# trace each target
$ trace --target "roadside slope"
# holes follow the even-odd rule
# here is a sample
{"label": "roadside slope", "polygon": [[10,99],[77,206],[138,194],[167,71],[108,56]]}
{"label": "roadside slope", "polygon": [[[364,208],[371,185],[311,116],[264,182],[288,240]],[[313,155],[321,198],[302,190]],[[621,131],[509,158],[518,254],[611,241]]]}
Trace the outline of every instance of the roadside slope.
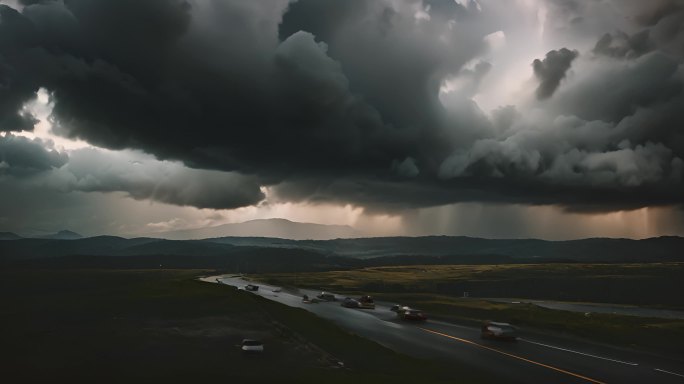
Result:
{"label": "roadside slope", "polygon": [[[38,271],[4,270],[0,274],[3,286],[0,296],[4,304],[0,312],[6,334],[2,345],[8,353],[0,360],[3,376],[13,382],[37,382],[88,381],[109,382],[138,381],[195,382],[201,380],[236,380],[240,382],[356,383],[405,382],[441,383],[458,378],[463,382],[491,382],[492,378],[481,372],[410,358],[393,352],[375,343],[350,334],[330,323],[302,310],[290,308],[229,287],[196,281],[200,271],[114,271],[80,270]],[[266,352],[260,357],[245,357],[236,345],[244,338],[260,338],[266,343]],[[344,361],[345,369],[334,368],[338,361]]]}

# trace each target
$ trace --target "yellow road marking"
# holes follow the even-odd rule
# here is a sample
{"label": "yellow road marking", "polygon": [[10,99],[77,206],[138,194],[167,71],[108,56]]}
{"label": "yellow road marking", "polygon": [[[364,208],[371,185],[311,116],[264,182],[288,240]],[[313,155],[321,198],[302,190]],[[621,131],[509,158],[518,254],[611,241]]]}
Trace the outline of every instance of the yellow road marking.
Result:
{"label": "yellow road marking", "polygon": [[559,372],[582,379],[597,384],[607,384],[601,381],[584,376],[559,368],[522,357],[477,343],[472,341],[460,338],[432,330],[424,328],[420,328],[421,330],[438,335],[469,344],[492,351],[501,354],[518,359],[523,361],[550,369]]}

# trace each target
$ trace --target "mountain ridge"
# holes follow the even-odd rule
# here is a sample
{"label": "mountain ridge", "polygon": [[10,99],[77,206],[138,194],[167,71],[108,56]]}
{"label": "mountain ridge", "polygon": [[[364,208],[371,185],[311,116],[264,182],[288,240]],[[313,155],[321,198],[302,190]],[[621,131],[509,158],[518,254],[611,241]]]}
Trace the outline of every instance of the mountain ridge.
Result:
{"label": "mountain ridge", "polygon": [[55,233],[36,237],[37,238],[45,239],[66,240],[72,240],[85,238],[83,236],[75,232],[68,230],[61,230]]}
{"label": "mountain ridge", "polygon": [[17,233],[11,232],[0,232],[0,240],[13,240],[22,239],[23,237],[16,234]]}
{"label": "mountain ridge", "polygon": [[352,238],[359,237],[360,233],[352,227],[347,225],[335,225],[299,222],[292,221],[280,218],[272,218],[270,219],[258,219],[237,223],[231,223],[208,227],[162,232],[151,234],[153,236],[170,240],[195,240],[224,237],[256,237],[279,238],[298,240],[327,240],[339,238]]}
{"label": "mountain ridge", "polygon": [[427,262],[478,263],[483,262],[500,263],[525,261],[531,263],[558,262],[562,260],[569,262],[650,262],[683,261],[684,238],[672,236],[636,240],[626,239],[594,238],[578,240],[556,241],[533,239],[488,239],[465,237],[433,236],[425,237],[396,237],[314,240],[298,240],[258,237],[226,237],[198,240],[173,240],[143,237],[129,239],[112,236],[99,236],[72,240],[27,238],[0,241],[0,261],[43,259],[67,256],[108,256],[121,257],[159,255],[229,258],[238,253],[246,257],[250,254],[274,250],[295,255],[303,252],[314,253],[324,257],[366,260],[387,257],[408,258],[417,264],[421,259]]}

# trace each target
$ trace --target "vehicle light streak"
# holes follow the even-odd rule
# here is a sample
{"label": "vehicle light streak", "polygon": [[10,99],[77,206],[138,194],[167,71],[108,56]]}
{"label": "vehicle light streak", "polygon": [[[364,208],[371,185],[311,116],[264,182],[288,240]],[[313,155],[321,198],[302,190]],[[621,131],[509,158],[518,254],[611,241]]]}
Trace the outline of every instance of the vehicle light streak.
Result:
{"label": "vehicle light streak", "polygon": [[669,374],[681,377],[684,377],[684,375],[669,371],[657,368],[654,368],[654,370],[660,372]]}
{"label": "vehicle light streak", "polygon": [[638,366],[640,364],[636,363],[623,361],[609,358],[590,354],[573,350],[550,345],[537,342],[526,339],[519,339],[522,341],[541,346],[554,349],[586,356],[589,357],[605,360],[617,363],[634,366]]}
{"label": "vehicle light streak", "polygon": [[607,383],[594,379],[578,374],[556,367],[542,363],[519,356],[493,348],[468,340],[460,338],[425,328],[420,328],[421,330],[438,335],[458,341],[492,351],[501,354],[552,370],[588,381],[597,384],[605,384]]}

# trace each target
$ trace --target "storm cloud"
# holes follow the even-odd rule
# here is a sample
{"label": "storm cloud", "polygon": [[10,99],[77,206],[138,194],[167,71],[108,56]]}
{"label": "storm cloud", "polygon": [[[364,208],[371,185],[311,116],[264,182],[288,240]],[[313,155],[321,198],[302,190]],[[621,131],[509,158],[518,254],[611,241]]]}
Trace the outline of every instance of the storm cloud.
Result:
{"label": "storm cloud", "polygon": [[128,196],[137,200],[149,200],[182,206],[192,206],[200,208],[228,209],[257,204],[265,197],[257,181],[252,177],[226,172],[206,170],[190,169],[177,162],[159,161],[141,153],[105,151],[93,148],[85,148],[67,152],[60,152],[53,148],[51,143],[12,135],[0,136],[0,185],[19,184],[26,188],[32,187],[57,193],[80,192],[99,192],[103,193],[122,192]]}
{"label": "storm cloud", "polygon": [[46,143],[39,139],[28,139],[24,137],[9,135],[4,136],[0,136],[0,175],[27,176],[53,169],[59,168],[67,162],[68,156],[53,149],[45,148],[51,144]]}
{"label": "storm cloud", "polygon": [[[608,210],[684,203],[682,107],[683,97],[682,10],[678,1],[662,1],[658,7],[642,7],[633,2],[615,8],[631,16],[631,26],[623,25],[625,18],[608,14],[610,6],[570,1],[540,1],[549,12],[543,26],[551,39],[558,36],[558,46],[539,52],[529,68],[525,91],[536,96],[485,112],[474,102],[491,70],[507,64],[496,61],[487,37],[499,32],[505,39],[510,23],[502,22],[501,7],[508,2],[487,1],[351,0],[248,1],[111,0],[24,1],[20,10],[0,4],[0,131],[30,131],[37,121],[24,106],[41,89],[47,90],[54,105],[51,118],[54,132],[108,149],[142,151],[179,168],[162,181],[114,157],[93,159],[88,151],[73,153],[52,175],[68,189],[83,191],[125,191],[132,197],[200,207],[231,208],[256,204],[264,198],[259,187],[270,187],[278,199],[349,203],[380,210],[433,206],[462,201],[489,201],[560,205],[567,208]],[[461,79],[468,85],[457,91],[443,91],[446,80]]]}
{"label": "storm cloud", "polygon": [[537,88],[536,93],[538,99],[544,99],[550,97],[556,90],[565,76],[572,62],[578,55],[577,51],[571,51],[565,48],[548,52],[543,60],[535,59],[532,65],[536,76],[540,81],[539,87]]}
{"label": "storm cloud", "polygon": [[141,200],[145,199],[183,206],[193,206],[199,208],[228,209],[257,204],[265,197],[257,181],[252,177],[226,172],[185,168],[180,163],[155,161],[144,155],[132,153],[103,152],[92,149],[82,149],[71,153],[69,161],[62,169],[50,176],[46,183],[58,188],[86,192],[124,192],[134,199]]}

